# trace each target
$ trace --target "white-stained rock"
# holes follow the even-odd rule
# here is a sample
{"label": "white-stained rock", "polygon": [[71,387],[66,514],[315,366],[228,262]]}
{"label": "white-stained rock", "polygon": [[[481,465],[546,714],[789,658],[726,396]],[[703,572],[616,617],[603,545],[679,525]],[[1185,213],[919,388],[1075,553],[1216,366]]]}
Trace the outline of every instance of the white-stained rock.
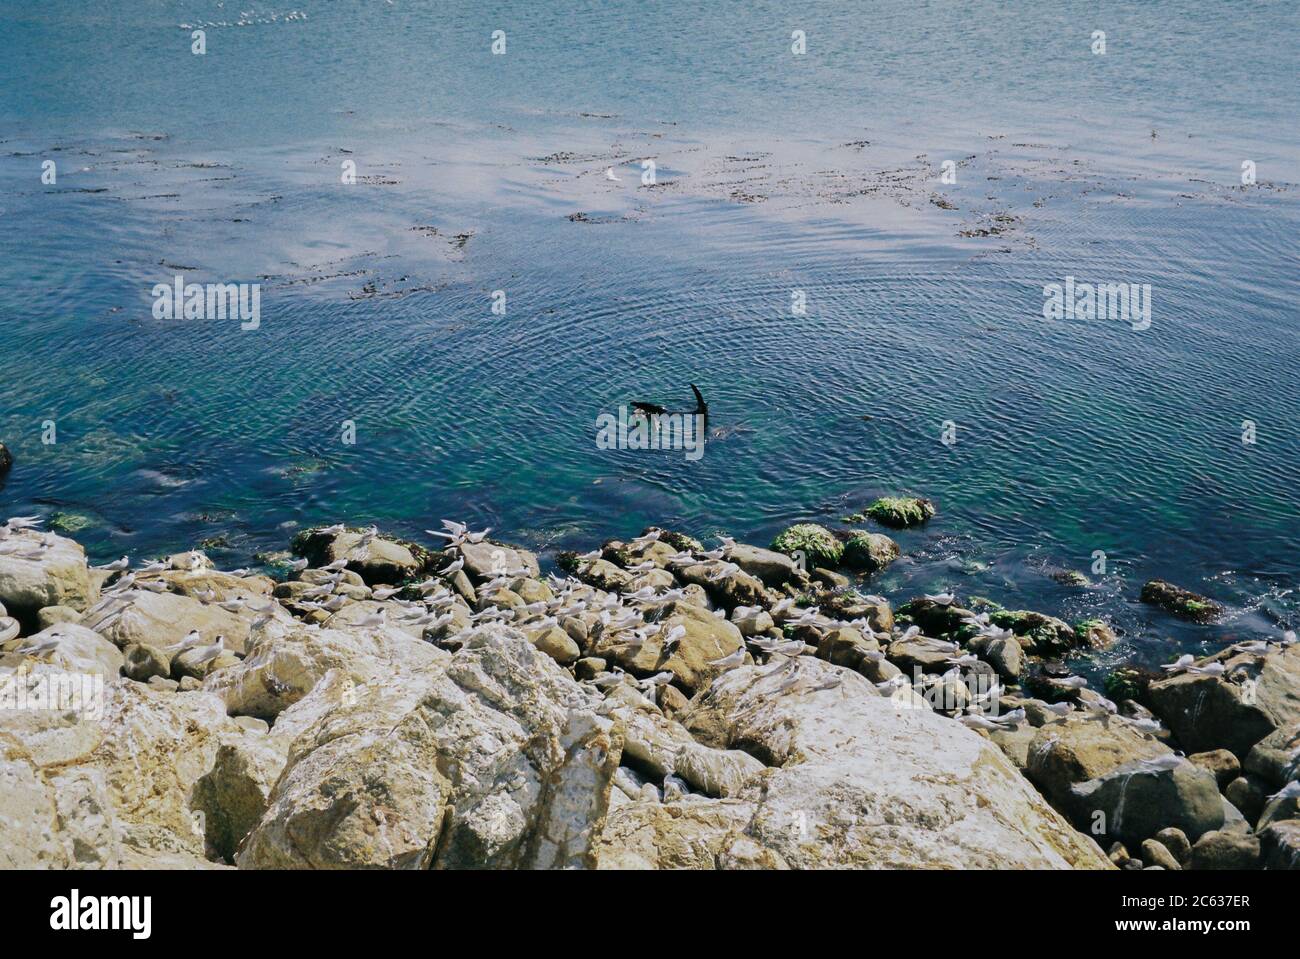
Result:
{"label": "white-stained rock", "polygon": [[40,609],[61,604],[83,610],[98,598],[98,579],[91,575],[83,548],[73,540],[50,533],[22,530],[10,534],[4,541],[4,550],[0,552],[0,601],[10,615],[24,621],[34,621]]}

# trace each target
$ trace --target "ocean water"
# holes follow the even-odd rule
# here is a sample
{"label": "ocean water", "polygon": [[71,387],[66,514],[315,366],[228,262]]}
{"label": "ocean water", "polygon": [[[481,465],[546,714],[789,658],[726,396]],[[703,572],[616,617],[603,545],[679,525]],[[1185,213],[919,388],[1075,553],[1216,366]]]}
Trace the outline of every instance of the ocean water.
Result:
{"label": "ocean water", "polygon": [[[1128,657],[1153,662],[1298,625],[1300,266],[1299,13],[1286,4],[1027,2],[567,3],[304,0],[271,6],[200,2],[58,0],[0,7],[0,436],[18,461],[0,491],[3,514],[60,513],[96,558],[146,557],[208,541],[225,567],[283,547],[298,526],[346,519],[418,538],[445,516],[483,525],[547,553],[660,524],[763,543],[790,521],[836,521],[884,492],[928,495],[940,511],[925,528],[896,534],[906,557],[868,585],[897,598],[945,587],[1067,617],[1103,616],[1124,634],[1098,668]],[[709,398],[713,432],[703,456],[596,448],[596,418],[636,398],[687,408],[692,382]],[[188,281],[260,283],[262,323],[153,318],[151,288],[180,274]],[[1150,327],[1115,319],[1044,319],[1043,286],[1066,281],[1151,285]],[[1211,595],[1231,608],[1220,626],[1186,626],[1135,601],[1141,583],[1156,575]],[[1089,573],[1091,588],[1064,587],[1049,576],[1064,567]],[[191,30],[205,30],[206,53],[191,53]]]}

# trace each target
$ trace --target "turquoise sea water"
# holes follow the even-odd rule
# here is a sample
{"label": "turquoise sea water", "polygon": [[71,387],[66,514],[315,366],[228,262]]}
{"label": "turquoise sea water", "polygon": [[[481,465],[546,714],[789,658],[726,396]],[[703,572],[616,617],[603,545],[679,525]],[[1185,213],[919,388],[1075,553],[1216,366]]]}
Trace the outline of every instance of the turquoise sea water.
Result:
{"label": "turquoise sea water", "polygon": [[[75,534],[98,558],[143,557],[224,536],[223,566],[284,546],[297,525],[348,518],[416,537],[443,517],[467,519],[545,551],[636,532],[651,522],[763,542],[789,521],[834,521],[883,492],[928,494],[941,512],[925,529],[898,535],[907,556],[872,585],[895,596],[946,587],[1072,618],[1103,615],[1125,632],[1117,657],[1153,659],[1296,626],[1300,536],[1299,262],[1300,13],[1280,3],[435,3],[302,0],[275,6],[145,0],[118,5],[67,1],[0,6],[0,435],[18,461],[0,492],[3,513],[78,514],[92,523]],[[596,417],[635,398],[688,407],[692,381],[708,396],[716,435],[697,463],[679,453],[597,450]],[[180,273],[189,281],[261,283],[261,328],[243,332],[235,320],[154,320],[150,290]],[[1120,320],[1044,320],[1042,287],[1065,280],[1151,284],[1151,327],[1137,332]],[[1221,627],[1187,627],[1135,602],[1142,581],[1156,575],[1207,593],[1232,607]],[[1061,587],[1047,575],[1062,566],[1088,572],[1097,549],[1109,560],[1091,589]],[[205,30],[207,53],[191,54],[192,29]],[[642,185],[642,159],[656,161],[656,184]],[[806,33],[807,54],[791,53],[792,31]],[[43,161],[56,161],[57,183],[41,183]],[[505,31],[506,54],[492,55],[492,31]],[[1093,30],[1106,31],[1106,54],[1091,52]],[[340,442],[344,420],[356,423],[356,445]],[[1254,162],[1258,181],[1242,185],[1242,161]],[[340,182],[350,159],[359,182]]]}

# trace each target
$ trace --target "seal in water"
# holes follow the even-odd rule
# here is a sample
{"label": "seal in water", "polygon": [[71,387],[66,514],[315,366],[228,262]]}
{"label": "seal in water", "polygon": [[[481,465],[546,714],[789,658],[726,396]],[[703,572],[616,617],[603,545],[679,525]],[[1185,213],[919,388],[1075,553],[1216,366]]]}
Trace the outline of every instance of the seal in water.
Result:
{"label": "seal in water", "polygon": [[[647,402],[633,401],[631,405],[634,411],[647,417],[667,414],[671,412],[665,407],[661,405]],[[694,383],[689,385],[695,396],[697,404],[696,409],[689,411],[676,411],[687,415],[692,414],[704,416],[704,425],[707,427],[708,417],[708,406],[699,390]]]}

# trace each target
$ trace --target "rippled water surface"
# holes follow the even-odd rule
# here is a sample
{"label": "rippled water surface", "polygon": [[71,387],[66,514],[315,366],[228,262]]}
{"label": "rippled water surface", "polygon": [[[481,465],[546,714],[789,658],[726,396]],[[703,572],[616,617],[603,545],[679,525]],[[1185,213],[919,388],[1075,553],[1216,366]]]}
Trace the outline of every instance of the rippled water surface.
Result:
{"label": "rippled water surface", "polygon": [[[925,529],[899,535],[907,556],[874,584],[894,596],[943,586],[1073,618],[1102,614],[1126,633],[1119,655],[1154,659],[1296,624],[1300,553],[1297,265],[1300,99],[1294,77],[1300,18],[1291,5],[1027,3],[309,3],[250,8],[231,2],[64,2],[0,11],[0,228],[0,436],[18,460],[0,493],[5,512],[59,512],[98,558],[145,556],[207,540],[223,565],[284,546],[296,525],[346,518],[415,536],[444,516],[470,519],[543,549],[629,534],[652,522],[764,541],[791,520],[835,521],[884,491],[930,495],[941,512]],[[596,417],[636,398],[686,407],[692,381],[709,397],[714,434],[703,457],[596,449]],[[244,332],[234,320],[154,320],[149,290],[180,273],[193,282],[260,282],[262,327]],[[1152,285],[1150,329],[1115,320],[1043,320],[1043,285],[1066,278]],[[1225,600],[1233,612],[1219,628],[1183,626],[1134,602],[1142,580],[1158,575]],[[1092,588],[1063,587],[1049,577],[1064,566],[1090,573]],[[207,54],[189,52],[193,28],[206,30]],[[794,29],[807,32],[808,54],[790,54]],[[1092,30],[1107,31],[1106,55],[1091,53]],[[940,182],[942,161],[957,162],[956,184]],[[42,161],[57,162],[57,183],[41,183]],[[356,422],[356,445],[340,442],[343,420]],[[496,29],[506,31],[506,55],[489,52]],[[340,182],[345,160],[355,161],[359,183]],[[640,180],[645,158],[656,161],[656,184]],[[1094,550],[1108,554],[1106,573],[1091,573]],[[1256,164],[1257,183],[1241,185],[1244,160]],[[506,291],[506,315],[491,311],[494,290]],[[791,313],[792,290],[806,294],[806,313]],[[42,444],[44,421],[55,421],[58,443]],[[956,424],[956,445],[939,442],[945,421]]]}

